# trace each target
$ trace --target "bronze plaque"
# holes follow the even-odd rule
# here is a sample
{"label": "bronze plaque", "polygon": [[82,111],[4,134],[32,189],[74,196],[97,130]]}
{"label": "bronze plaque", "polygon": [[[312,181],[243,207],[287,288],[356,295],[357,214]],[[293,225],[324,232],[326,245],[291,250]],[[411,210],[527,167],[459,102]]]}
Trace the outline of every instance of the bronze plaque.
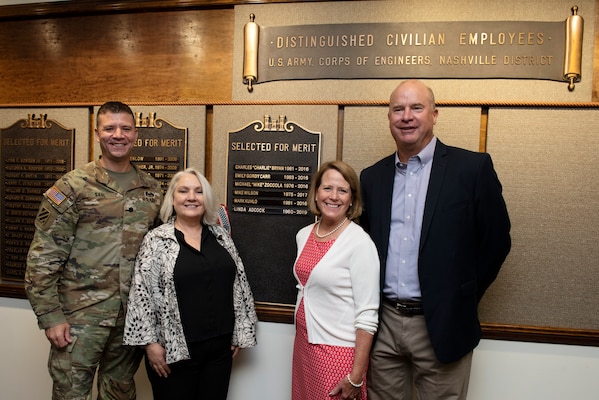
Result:
{"label": "bronze plaque", "polygon": [[312,176],[319,166],[320,144],[320,133],[310,132],[291,122],[286,122],[284,115],[273,121],[267,115],[264,121],[255,121],[239,131],[229,132],[227,186],[227,207],[229,211],[232,236],[243,260],[256,301],[291,304],[295,304],[296,292],[292,269],[296,254],[295,235],[300,228],[314,222],[314,217],[307,209],[307,197]]}
{"label": "bronze plaque", "polygon": [[410,77],[433,78],[516,78],[562,80],[565,40],[565,22],[504,21],[478,22],[435,22],[313,25],[278,27],[262,27],[260,33],[258,82],[291,79],[337,79],[380,78],[389,79]]}
{"label": "bronze plaque", "polygon": [[136,124],[139,134],[136,144],[132,151],[131,160],[138,168],[148,173],[160,182],[163,189],[165,191],[171,179],[175,173],[186,168],[187,162],[186,158],[187,152],[187,136],[188,132],[187,128],[177,127],[165,120],[156,117],[156,113],[149,113],[148,117],[143,117],[140,112],[135,113]]}
{"label": "bronze plaque", "polygon": [[0,157],[4,173],[1,183],[1,210],[2,214],[1,229],[1,280],[23,281],[26,265],[26,258],[35,228],[34,224],[43,194],[58,179],[67,172],[73,169],[75,130],[65,128],[55,121],[47,119],[47,114],[42,114],[38,117],[30,113],[27,119],[18,121],[10,127],[0,130],[1,143],[0,150]]}
{"label": "bronze plaque", "polygon": [[569,17],[564,21],[466,21],[394,23],[321,24],[286,26],[258,26],[253,13],[244,28],[244,59],[243,80],[251,92],[253,84],[272,81],[299,79],[363,79],[434,78],[468,79],[476,78],[540,79],[570,82],[568,88],[572,91],[574,82],[579,82],[581,77],[580,69],[584,21],[578,13],[578,6],[573,6]]}

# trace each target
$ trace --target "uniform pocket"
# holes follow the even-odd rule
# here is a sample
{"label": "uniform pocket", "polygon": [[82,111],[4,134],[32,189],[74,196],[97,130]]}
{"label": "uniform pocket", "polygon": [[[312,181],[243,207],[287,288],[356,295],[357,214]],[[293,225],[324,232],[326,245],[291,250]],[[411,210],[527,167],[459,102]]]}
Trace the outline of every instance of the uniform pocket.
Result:
{"label": "uniform pocket", "polygon": [[54,383],[53,388],[55,398],[64,398],[71,388],[73,383],[72,362],[72,351],[77,340],[77,336],[71,336],[72,342],[64,348],[58,349],[51,345],[51,348],[48,363],[48,369],[51,377]]}

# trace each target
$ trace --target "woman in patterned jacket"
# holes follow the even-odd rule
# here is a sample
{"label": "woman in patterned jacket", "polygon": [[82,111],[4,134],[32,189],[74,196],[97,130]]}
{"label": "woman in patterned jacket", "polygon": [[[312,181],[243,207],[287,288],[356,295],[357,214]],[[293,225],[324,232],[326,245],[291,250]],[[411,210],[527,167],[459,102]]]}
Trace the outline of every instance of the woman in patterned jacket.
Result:
{"label": "woman in patterned jacket", "polygon": [[125,345],[144,346],[146,354],[146,368],[155,400],[172,399],[226,399],[233,359],[240,349],[255,346],[257,318],[252,294],[239,254],[228,232],[218,224],[217,204],[210,185],[204,176],[192,167],[173,175],[159,215],[164,224],[149,232],[144,238],[137,257],[127,311],[124,338]]}

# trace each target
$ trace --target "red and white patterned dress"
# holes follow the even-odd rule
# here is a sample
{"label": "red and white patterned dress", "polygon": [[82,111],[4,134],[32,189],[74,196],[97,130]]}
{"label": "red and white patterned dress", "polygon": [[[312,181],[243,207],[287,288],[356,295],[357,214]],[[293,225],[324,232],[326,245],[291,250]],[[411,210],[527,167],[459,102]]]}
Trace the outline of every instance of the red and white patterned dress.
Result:
{"label": "red and white patterned dress", "polygon": [[[323,400],[340,399],[340,395],[330,397],[329,394],[341,380],[345,378],[351,371],[354,357],[354,348],[319,344],[309,344],[308,339],[303,302],[302,298],[296,314],[296,332],[294,344],[292,375],[292,400]],[[294,267],[301,284],[305,286],[312,270],[336,241],[317,242],[311,234]],[[362,386],[360,399],[367,400],[366,383]]]}

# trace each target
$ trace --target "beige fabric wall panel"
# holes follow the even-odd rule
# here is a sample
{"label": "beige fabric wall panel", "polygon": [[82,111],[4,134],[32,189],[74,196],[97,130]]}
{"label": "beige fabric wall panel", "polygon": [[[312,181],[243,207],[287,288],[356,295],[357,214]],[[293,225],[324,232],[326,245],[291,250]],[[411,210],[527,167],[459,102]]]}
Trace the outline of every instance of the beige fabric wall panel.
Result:
{"label": "beige fabric wall panel", "polygon": [[[345,107],[343,146],[343,159],[351,165],[358,172],[382,158],[392,153],[397,149],[390,132],[387,115],[388,107]],[[464,148],[474,151],[479,151],[480,131],[480,108],[476,107],[465,108],[457,107],[439,107],[439,113],[434,132],[445,144]]]}
{"label": "beige fabric wall panel", "polygon": [[390,92],[397,85],[397,80],[321,80],[269,82],[255,85],[253,92],[249,93],[243,82],[243,41],[244,25],[248,22],[250,13],[256,14],[255,22],[262,26],[282,26],[316,24],[453,21],[539,21],[548,22],[565,21],[571,14],[571,6],[578,5],[578,14],[584,18],[584,28],[582,70],[582,80],[573,92],[569,92],[565,83],[549,81],[531,80],[482,79],[474,80],[440,80],[431,82],[439,100],[488,101],[523,101],[538,102],[591,101],[592,95],[594,19],[595,0],[585,0],[569,3],[562,0],[537,0],[524,2],[520,0],[490,1],[465,0],[461,1],[445,0],[422,0],[418,1],[375,1],[315,2],[282,4],[238,5],[235,10],[232,99],[236,101],[269,100],[386,100]]}
{"label": "beige fabric wall panel", "polygon": [[258,105],[254,106],[215,106],[213,120],[212,176],[212,184],[219,201],[225,204],[226,196],[227,164],[228,160],[228,132],[240,130],[255,121],[263,121],[265,115],[269,115],[272,119],[276,119],[281,115],[286,116],[286,120],[295,123],[309,132],[321,132],[320,155],[320,163],[336,159],[337,144],[338,106],[301,106],[279,105]]}
{"label": "beige fabric wall panel", "polygon": [[574,109],[492,109],[489,114],[488,150],[492,154],[496,168],[504,186],[504,193],[513,225],[512,231],[513,247],[506,263],[481,305],[482,321],[487,322],[506,323],[538,326],[599,329],[599,269],[599,197],[597,193],[599,178],[599,136],[597,130],[599,115],[596,110]]}

